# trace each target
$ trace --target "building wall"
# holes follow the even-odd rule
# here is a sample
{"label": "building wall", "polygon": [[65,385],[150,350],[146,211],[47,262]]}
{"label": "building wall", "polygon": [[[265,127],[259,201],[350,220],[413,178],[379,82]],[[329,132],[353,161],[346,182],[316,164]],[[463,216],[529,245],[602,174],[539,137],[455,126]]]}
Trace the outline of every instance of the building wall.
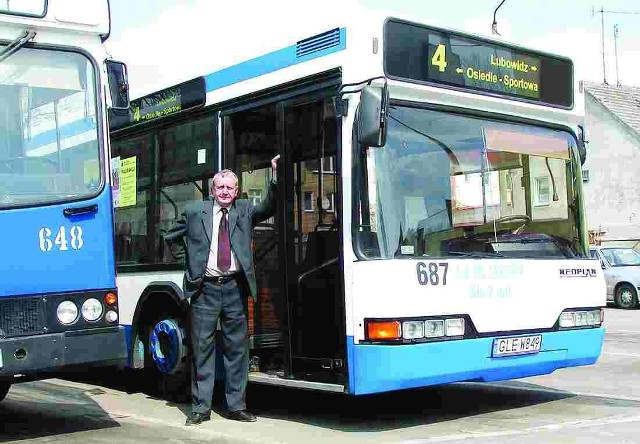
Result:
{"label": "building wall", "polygon": [[640,239],[640,137],[588,93],[585,98],[587,146],[587,160],[582,170],[588,170],[589,180],[584,183],[588,230],[604,230],[604,239]]}

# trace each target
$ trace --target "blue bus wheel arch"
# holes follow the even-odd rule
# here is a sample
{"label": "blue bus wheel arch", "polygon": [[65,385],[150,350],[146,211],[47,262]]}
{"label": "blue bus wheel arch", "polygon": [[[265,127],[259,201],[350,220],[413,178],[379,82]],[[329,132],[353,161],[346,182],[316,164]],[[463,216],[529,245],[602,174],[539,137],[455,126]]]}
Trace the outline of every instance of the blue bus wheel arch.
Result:
{"label": "blue bus wheel arch", "polygon": [[149,348],[150,354],[156,367],[161,373],[172,374],[182,370],[187,352],[186,337],[184,329],[179,326],[178,322],[172,319],[166,319],[158,322],[151,331],[149,337]]}

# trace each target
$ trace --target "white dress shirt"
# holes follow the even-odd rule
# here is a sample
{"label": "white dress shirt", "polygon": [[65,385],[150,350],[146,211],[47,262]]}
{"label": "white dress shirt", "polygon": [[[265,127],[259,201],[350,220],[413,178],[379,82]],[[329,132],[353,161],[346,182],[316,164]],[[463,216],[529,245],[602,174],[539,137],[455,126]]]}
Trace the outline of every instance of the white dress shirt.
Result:
{"label": "white dress shirt", "polygon": [[[206,270],[206,276],[216,276],[229,275],[237,272],[239,269],[235,253],[231,250],[231,264],[229,270],[224,272],[220,270],[217,265],[217,254],[218,238],[220,223],[223,216],[222,208],[217,201],[214,202],[213,211],[212,232],[210,250]],[[228,219],[228,212],[226,218]]]}

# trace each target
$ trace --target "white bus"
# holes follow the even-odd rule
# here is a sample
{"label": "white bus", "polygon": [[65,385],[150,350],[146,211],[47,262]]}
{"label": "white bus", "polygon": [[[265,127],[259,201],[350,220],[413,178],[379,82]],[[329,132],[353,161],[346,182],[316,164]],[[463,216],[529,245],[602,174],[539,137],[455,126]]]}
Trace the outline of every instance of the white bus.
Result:
{"label": "white bus", "polygon": [[118,322],[118,299],[116,289],[112,202],[109,169],[107,102],[114,108],[129,109],[126,72],[122,64],[108,59],[103,43],[111,32],[108,0],[86,0],[73,2],[65,0],[0,1],[0,222],[3,252],[0,262],[0,401],[6,396],[12,383],[49,377],[52,371],[68,370],[77,365],[122,365],[126,362],[125,330]]}
{"label": "white bus", "polygon": [[580,166],[585,158],[581,114],[575,109],[573,65],[569,59],[465,34],[393,18],[367,21],[360,17],[355,25],[337,25],[317,35],[292,36],[290,46],[209,74],[195,70],[193,79],[132,101],[130,113],[114,113],[111,124],[113,162],[135,166],[120,178],[119,200],[115,218],[121,321],[128,331],[130,367],[149,369],[162,377],[167,396],[177,394],[188,376],[188,304],[181,291],[183,268],[161,238],[191,200],[208,198],[211,177],[223,167],[237,171],[242,197],[260,202],[270,179],[269,159],[281,153],[277,215],[253,231],[259,296],[256,304],[248,303],[251,356],[250,381],[357,395],[460,381],[494,381],[549,373],[561,368],[595,363],[603,343],[604,280],[598,263],[588,258]]}

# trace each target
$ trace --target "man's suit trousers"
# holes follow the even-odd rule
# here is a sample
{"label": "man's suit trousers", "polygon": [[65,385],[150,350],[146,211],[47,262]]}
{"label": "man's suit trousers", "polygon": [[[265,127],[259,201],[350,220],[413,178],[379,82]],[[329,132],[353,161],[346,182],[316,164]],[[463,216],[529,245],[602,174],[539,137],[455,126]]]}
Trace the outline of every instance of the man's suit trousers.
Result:
{"label": "man's suit trousers", "polygon": [[192,411],[207,414],[211,409],[216,369],[216,357],[215,334],[218,318],[220,320],[223,343],[223,356],[225,375],[225,398],[228,411],[244,410],[246,406],[245,401],[245,393],[248,377],[248,335],[246,311],[247,298],[241,277],[219,284],[205,277],[202,288],[192,302],[191,315],[193,363],[192,382]]}

